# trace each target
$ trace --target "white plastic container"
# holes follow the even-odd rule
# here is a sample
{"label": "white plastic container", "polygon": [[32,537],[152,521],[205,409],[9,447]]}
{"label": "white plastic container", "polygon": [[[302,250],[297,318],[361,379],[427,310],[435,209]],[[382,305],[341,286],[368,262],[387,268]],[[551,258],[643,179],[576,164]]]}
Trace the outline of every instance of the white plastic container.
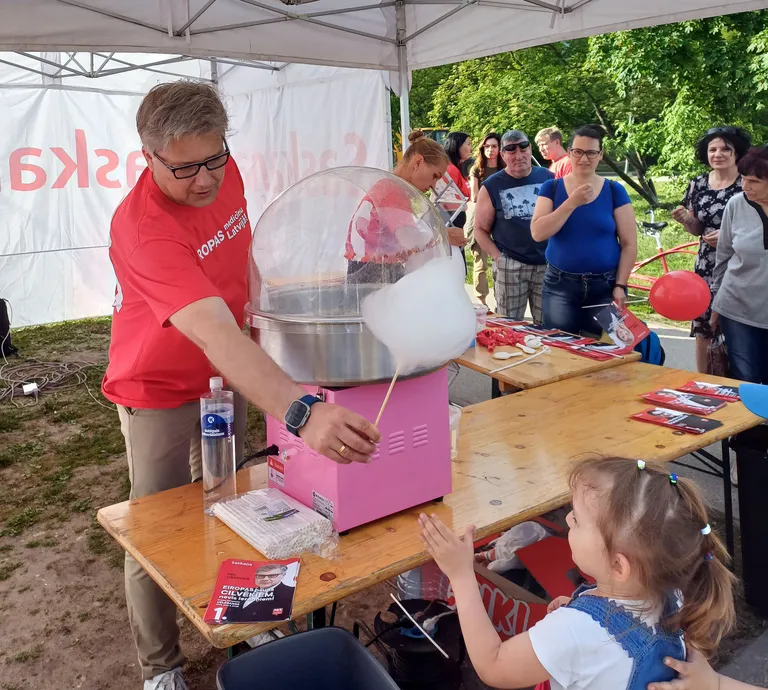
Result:
{"label": "white plastic container", "polygon": [[481,304],[473,304],[477,320],[476,333],[478,333],[486,328],[487,322],[488,306]]}

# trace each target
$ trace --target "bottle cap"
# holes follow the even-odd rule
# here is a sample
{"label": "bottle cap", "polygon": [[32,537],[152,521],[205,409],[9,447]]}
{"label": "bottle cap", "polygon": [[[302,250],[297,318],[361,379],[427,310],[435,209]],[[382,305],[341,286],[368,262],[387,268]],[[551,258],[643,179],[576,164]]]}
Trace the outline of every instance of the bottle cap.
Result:
{"label": "bottle cap", "polygon": [[209,383],[211,391],[222,390],[223,388],[223,377],[211,377]]}

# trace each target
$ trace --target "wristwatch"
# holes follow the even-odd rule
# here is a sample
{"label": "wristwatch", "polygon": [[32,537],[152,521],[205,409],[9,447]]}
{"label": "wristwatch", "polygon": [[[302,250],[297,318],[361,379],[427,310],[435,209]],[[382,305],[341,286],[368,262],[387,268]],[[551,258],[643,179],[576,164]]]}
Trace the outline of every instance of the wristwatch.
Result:
{"label": "wristwatch", "polygon": [[313,405],[321,400],[314,395],[306,395],[291,404],[285,415],[284,422],[288,431],[294,435],[299,437],[299,431],[307,422],[310,416],[312,404]]}
{"label": "wristwatch", "polygon": [[624,292],[628,294],[628,286],[623,284],[618,283],[614,283],[614,290],[615,288],[619,288],[623,289]]}

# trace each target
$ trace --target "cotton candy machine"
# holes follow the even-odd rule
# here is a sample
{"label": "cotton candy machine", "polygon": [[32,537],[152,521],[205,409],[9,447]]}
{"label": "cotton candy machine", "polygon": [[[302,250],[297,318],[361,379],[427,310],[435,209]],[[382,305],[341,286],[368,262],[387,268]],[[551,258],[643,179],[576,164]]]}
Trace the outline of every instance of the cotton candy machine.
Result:
{"label": "cotton candy machine", "polygon": [[[410,185],[389,173],[369,168],[347,167],[323,171],[303,179],[285,191],[268,207],[254,228],[249,276],[250,300],[245,312],[252,336],[286,373],[322,399],[346,406],[373,421],[397,367],[388,349],[365,327],[360,308],[366,296],[438,257],[451,256],[447,234],[437,211],[427,198]],[[314,453],[286,430],[281,420],[267,419],[267,442],[279,447],[280,455],[269,459],[269,483],[332,519],[339,532],[450,493],[451,487],[449,411],[446,372],[440,368],[412,371],[407,379],[397,383],[379,427],[383,437],[376,454],[368,465],[339,465]]]}

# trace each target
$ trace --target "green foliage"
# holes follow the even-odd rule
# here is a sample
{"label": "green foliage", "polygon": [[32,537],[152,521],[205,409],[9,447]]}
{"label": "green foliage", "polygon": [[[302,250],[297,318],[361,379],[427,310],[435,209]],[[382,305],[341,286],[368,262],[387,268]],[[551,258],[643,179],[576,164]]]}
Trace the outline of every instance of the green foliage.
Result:
{"label": "green foliage", "polygon": [[[652,175],[679,175],[688,179],[702,170],[694,155],[694,144],[704,131],[719,124],[743,125],[760,144],[768,138],[768,111],[765,106],[765,93],[768,89],[768,11],[758,11],[604,35],[522,50],[414,73],[411,109],[414,126],[443,126],[467,132],[477,141],[490,130],[522,129],[532,137],[539,129],[557,124],[566,134],[584,123],[601,123],[609,133],[606,162],[629,188],[655,207],[661,206]],[[634,176],[623,176],[625,158]]]}

